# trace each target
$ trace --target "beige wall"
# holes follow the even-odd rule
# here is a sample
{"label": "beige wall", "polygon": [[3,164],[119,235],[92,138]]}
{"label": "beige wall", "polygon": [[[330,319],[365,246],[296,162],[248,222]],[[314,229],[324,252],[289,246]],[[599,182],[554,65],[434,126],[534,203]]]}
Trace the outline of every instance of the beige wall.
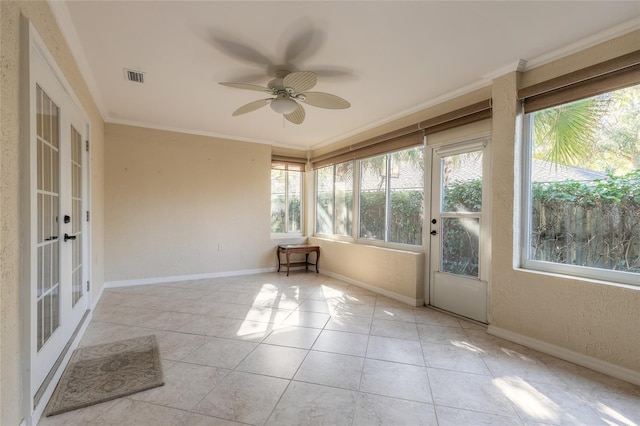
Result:
{"label": "beige wall", "polygon": [[21,221],[28,216],[20,208],[20,164],[22,164],[20,140],[19,84],[22,77],[20,73],[20,14],[31,20],[80,101],[90,120],[92,152],[91,157],[92,187],[92,198],[91,209],[94,213],[91,226],[92,236],[92,279],[94,292],[102,287],[103,263],[103,248],[102,244],[103,226],[101,213],[103,209],[103,177],[102,155],[104,124],[102,119],[46,2],[35,1],[21,2],[2,0],[0,4],[0,49],[2,61],[0,68],[1,77],[0,88],[0,128],[1,134],[0,157],[0,215],[2,219],[0,231],[0,424],[14,425],[19,424],[25,414],[21,412],[24,399],[21,379],[21,311],[20,307],[21,285],[21,245],[28,243],[22,240],[20,235]]}
{"label": "beige wall", "polygon": [[309,242],[315,245],[319,245],[321,249],[319,268],[321,272],[329,272],[354,281],[358,284],[364,284],[369,288],[386,293],[390,296],[411,304],[416,305],[416,301],[424,301],[424,253],[418,253],[359,244],[316,238],[309,238]]}
{"label": "beige wall", "polygon": [[525,271],[517,268],[517,261],[514,257],[518,247],[514,240],[518,230],[518,196],[514,181],[519,175],[513,171],[519,160],[516,149],[521,140],[515,136],[517,111],[516,88],[528,85],[636,50],[640,44],[640,30],[625,36],[530,71],[520,76],[513,73],[495,80],[493,87],[493,180],[492,214],[493,223],[505,225],[494,228],[492,233],[491,322],[493,326],[636,371],[640,371],[640,289]]}
{"label": "beige wall", "polygon": [[106,127],[105,170],[106,187],[105,230],[105,245],[106,281],[120,281],[157,278],[270,268],[275,265],[275,242],[270,237],[270,182],[271,148],[265,145],[111,124]]}

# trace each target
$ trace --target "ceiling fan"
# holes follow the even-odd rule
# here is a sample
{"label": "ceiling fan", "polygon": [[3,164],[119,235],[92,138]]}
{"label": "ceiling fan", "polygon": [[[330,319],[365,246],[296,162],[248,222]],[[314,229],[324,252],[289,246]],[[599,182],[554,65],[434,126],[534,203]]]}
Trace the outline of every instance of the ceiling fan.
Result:
{"label": "ceiling fan", "polygon": [[309,71],[297,72],[283,71],[276,72],[275,78],[268,82],[267,87],[251,84],[227,82],[220,82],[219,84],[230,87],[261,92],[269,93],[272,97],[251,102],[235,110],[231,115],[238,116],[256,110],[269,104],[273,110],[281,114],[289,121],[295,124],[301,124],[305,118],[305,111],[300,102],[320,108],[333,109],[345,109],[351,106],[349,102],[335,95],[322,92],[309,92],[317,83],[317,77],[315,73]]}

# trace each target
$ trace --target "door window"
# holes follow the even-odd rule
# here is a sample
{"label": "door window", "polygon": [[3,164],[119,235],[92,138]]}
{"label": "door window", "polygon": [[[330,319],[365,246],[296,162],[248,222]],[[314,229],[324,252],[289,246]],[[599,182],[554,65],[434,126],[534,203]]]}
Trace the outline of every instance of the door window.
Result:
{"label": "door window", "polygon": [[38,85],[36,89],[37,167],[37,219],[38,225],[37,248],[37,298],[36,302],[37,316],[37,349],[40,350],[60,324],[59,296],[60,292],[59,255],[59,198],[59,108]]}
{"label": "door window", "polygon": [[482,210],[482,185],[483,151],[475,151],[441,157],[440,161],[441,173],[441,199],[440,203],[441,257],[440,271],[455,274],[478,278],[480,217]]}

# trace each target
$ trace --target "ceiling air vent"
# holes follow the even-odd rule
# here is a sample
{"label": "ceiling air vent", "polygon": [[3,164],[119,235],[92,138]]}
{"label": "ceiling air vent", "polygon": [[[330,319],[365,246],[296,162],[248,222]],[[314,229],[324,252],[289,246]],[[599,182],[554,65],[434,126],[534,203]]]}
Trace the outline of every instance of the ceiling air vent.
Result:
{"label": "ceiling air vent", "polygon": [[128,81],[138,83],[144,83],[144,73],[142,72],[126,69],[124,69],[125,77]]}

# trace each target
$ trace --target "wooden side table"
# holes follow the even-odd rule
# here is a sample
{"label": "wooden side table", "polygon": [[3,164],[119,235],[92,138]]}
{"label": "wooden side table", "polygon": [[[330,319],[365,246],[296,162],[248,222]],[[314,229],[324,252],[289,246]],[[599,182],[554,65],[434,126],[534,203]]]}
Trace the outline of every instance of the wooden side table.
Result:
{"label": "wooden side table", "polygon": [[[280,254],[282,253],[286,254],[287,276],[289,276],[289,271],[291,266],[304,266],[308,272],[308,265],[314,265],[313,263],[309,263],[309,253],[316,253],[315,265],[316,267],[316,273],[319,273],[318,266],[320,255],[320,247],[311,245],[301,244],[303,245],[279,245],[276,254],[278,261],[278,272],[280,271],[281,265],[281,261]],[[290,254],[295,253],[305,254],[305,262],[290,262]]]}

